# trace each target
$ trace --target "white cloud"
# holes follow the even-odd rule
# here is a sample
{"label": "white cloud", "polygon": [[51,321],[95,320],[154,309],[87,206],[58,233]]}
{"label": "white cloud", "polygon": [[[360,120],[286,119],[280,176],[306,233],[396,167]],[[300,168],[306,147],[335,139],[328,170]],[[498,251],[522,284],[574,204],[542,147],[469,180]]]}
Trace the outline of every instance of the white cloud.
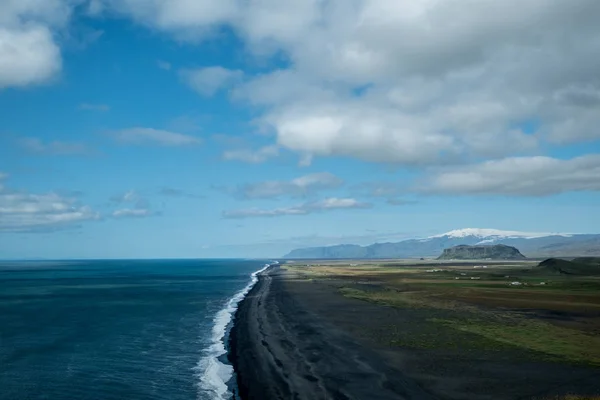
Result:
{"label": "white cloud", "polygon": [[86,103],[82,103],[77,107],[81,110],[96,111],[105,112],[110,110],[110,106],[109,106],[105,104],[96,104]]}
{"label": "white cloud", "polygon": [[450,171],[443,171],[429,177],[418,189],[422,192],[448,194],[481,194],[531,196],[540,196],[556,194],[571,191],[600,191],[600,155],[588,155],[566,160],[540,156],[536,157],[520,157],[489,161],[479,164],[460,168]]}
{"label": "white cloud", "polygon": [[24,138],[19,141],[21,146],[29,152],[36,154],[47,155],[78,155],[89,154],[91,150],[83,143],[58,141],[54,141],[45,143],[41,140],[37,138]]}
{"label": "white cloud", "polygon": [[[0,185],[0,231],[12,231],[16,232],[31,231],[44,231],[69,228],[82,222],[100,219],[100,214],[88,206],[78,204],[76,199],[59,195],[55,193],[37,194],[32,194],[24,192],[18,192],[9,190]],[[0,174],[0,181],[8,176]]]}
{"label": "white cloud", "polygon": [[365,209],[373,206],[369,203],[361,202],[352,198],[328,198],[323,200],[314,202],[307,202],[296,206],[270,209],[259,209],[255,208],[227,211],[223,212],[223,217],[229,219],[238,219],[260,217],[271,217],[295,215],[305,215],[318,212],[323,212],[344,209]]}
{"label": "white cloud", "polygon": [[[278,145],[298,152],[309,161],[311,156],[347,156],[369,161],[416,165],[446,162],[458,159],[502,158],[508,155],[527,155],[540,151],[540,142],[564,143],[598,139],[600,118],[597,108],[600,86],[596,78],[600,65],[600,25],[600,4],[595,0],[580,0],[575,7],[571,3],[534,0],[523,3],[517,0],[496,1],[425,0],[289,1],[264,0],[255,2],[174,1],[170,2],[125,0],[119,9],[145,24],[186,38],[204,38],[212,28],[225,24],[233,28],[252,52],[260,54],[281,52],[289,62],[289,68],[253,78],[234,90],[235,98],[246,100],[266,111],[261,121],[275,133]],[[219,79],[200,81],[200,91],[209,94],[221,87]],[[540,122],[536,136],[519,128],[532,120]]]}
{"label": "white cloud", "polygon": [[8,87],[19,87],[47,82],[53,78],[61,71],[62,63],[60,49],[54,38],[54,33],[64,28],[70,19],[73,4],[65,0],[3,0],[0,4],[0,89]]}
{"label": "white cloud", "polygon": [[136,127],[134,128],[124,129],[113,133],[114,138],[119,142],[125,144],[134,144],[138,145],[147,144],[153,144],[165,146],[187,146],[200,144],[201,140],[193,136],[169,131],[149,128]]}
{"label": "white cloud", "polygon": [[[88,4],[92,15],[105,10],[131,18],[142,25],[191,41],[211,39],[222,27],[231,28],[250,51],[260,56],[276,54],[286,60],[288,67],[250,79],[241,72],[217,66],[181,72],[185,81],[204,96],[232,86],[234,97],[259,107],[263,129],[272,130],[276,146],[298,152],[306,165],[313,157],[344,156],[368,161],[413,165],[424,165],[538,154],[551,145],[600,139],[600,84],[596,76],[600,66],[600,4],[597,0],[560,1],[478,0],[332,0],[248,1],[226,0],[95,0]],[[63,0],[6,0],[0,7],[0,28],[10,43],[16,43],[16,57],[1,57],[0,82],[10,86],[45,81],[60,71],[60,53],[51,33],[65,27],[74,3]],[[266,158],[248,151],[236,150],[227,156],[252,162]],[[537,133],[521,128],[535,120]]]}
{"label": "white cloud", "polygon": [[120,209],[116,210],[111,214],[115,218],[141,218],[150,216],[154,215],[150,210],[146,209],[129,209],[125,208],[127,209]]}
{"label": "white cloud", "polygon": [[330,173],[325,172],[306,175],[287,181],[268,181],[243,185],[236,190],[236,194],[241,197],[247,199],[270,198],[276,198],[282,196],[294,196],[292,197],[305,196],[316,193],[319,191],[338,188],[343,184],[343,180]]}
{"label": "white cloud", "polygon": [[211,29],[222,23],[226,23],[237,17],[238,5],[237,0],[172,0],[168,1],[158,0],[104,0],[116,11],[130,16],[135,20],[145,25],[170,32],[179,37],[194,40],[204,37],[209,34]]}
{"label": "white cloud", "polygon": [[60,50],[53,40],[51,31],[46,26],[26,26],[13,29],[7,29],[0,26],[0,89],[11,86],[23,86],[46,82],[60,72],[62,65]]}
{"label": "white cloud", "polygon": [[229,161],[239,161],[248,163],[252,163],[256,164],[264,162],[279,155],[279,147],[272,145],[260,148],[257,150],[244,149],[228,150],[223,152],[223,159]]}
{"label": "white cloud", "polygon": [[212,96],[219,90],[227,87],[240,81],[243,77],[243,72],[239,70],[231,70],[218,66],[210,67],[194,69],[185,69],[180,71],[181,76],[190,87],[199,93],[205,96]]}

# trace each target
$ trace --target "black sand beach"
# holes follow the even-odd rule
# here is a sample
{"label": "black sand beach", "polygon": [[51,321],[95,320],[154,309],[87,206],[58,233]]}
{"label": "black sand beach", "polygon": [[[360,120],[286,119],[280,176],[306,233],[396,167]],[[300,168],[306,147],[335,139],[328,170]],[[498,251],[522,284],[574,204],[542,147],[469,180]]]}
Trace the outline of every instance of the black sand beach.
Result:
{"label": "black sand beach", "polygon": [[335,281],[313,281],[303,280],[279,267],[273,267],[261,274],[259,281],[238,308],[230,340],[230,358],[238,376],[239,393],[242,399],[518,399],[544,398],[559,393],[600,393],[600,370],[596,368],[527,360],[509,352],[463,352],[459,349],[415,349],[386,345],[390,326],[404,326],[418,335],[418,327],[412,310],[404,310],[365,302],[340,296]]}

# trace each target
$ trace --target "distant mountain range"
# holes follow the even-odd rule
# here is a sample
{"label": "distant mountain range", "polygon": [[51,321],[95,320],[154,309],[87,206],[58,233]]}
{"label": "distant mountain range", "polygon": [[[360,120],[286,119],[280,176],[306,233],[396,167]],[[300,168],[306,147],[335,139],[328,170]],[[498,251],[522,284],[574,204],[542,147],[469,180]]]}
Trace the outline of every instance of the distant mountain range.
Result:
{"label": "distant mountain range", "polygon": [[367,246],[344,244],[332,246],[297,249],[285,255],[284,258],[295,259],[375,259],[437,257],[441,255],[444,249],[460,245],[497,244],[502,244],[515,247],[527,257],[571,257],[600,255],[600,234],[572,234],[550,233],[535,233],[486,229],[466,228],[452,231],[442,234],[420,239],[411,239],[393,243],[377,243]]}

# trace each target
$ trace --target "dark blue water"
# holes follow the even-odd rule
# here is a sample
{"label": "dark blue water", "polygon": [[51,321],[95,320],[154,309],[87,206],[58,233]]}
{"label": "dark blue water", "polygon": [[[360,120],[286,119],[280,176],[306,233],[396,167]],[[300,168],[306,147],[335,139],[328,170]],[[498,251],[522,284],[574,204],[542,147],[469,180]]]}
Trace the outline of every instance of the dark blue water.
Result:
{"label": "dark blue water", "polygon": [[232,298],[249,286],[251,273],[263,267],[263,261],[202,260],[112,261],[0,262],[0,399],[166,399],[175,400],[231,398],[225,383],[231,376],[231,368],[224,364],[222,334],[236,305]]}

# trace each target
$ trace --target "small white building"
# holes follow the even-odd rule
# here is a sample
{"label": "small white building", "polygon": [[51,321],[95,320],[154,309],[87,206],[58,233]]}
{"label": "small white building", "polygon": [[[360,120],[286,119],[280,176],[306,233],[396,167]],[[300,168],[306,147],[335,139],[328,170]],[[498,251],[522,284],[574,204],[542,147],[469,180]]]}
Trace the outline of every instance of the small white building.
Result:
{"label": "small white building", "polygon": [[514,281],[516,282],[511,282],[510,285],[515,286],[520,286],[523,284],[520,282]]}

